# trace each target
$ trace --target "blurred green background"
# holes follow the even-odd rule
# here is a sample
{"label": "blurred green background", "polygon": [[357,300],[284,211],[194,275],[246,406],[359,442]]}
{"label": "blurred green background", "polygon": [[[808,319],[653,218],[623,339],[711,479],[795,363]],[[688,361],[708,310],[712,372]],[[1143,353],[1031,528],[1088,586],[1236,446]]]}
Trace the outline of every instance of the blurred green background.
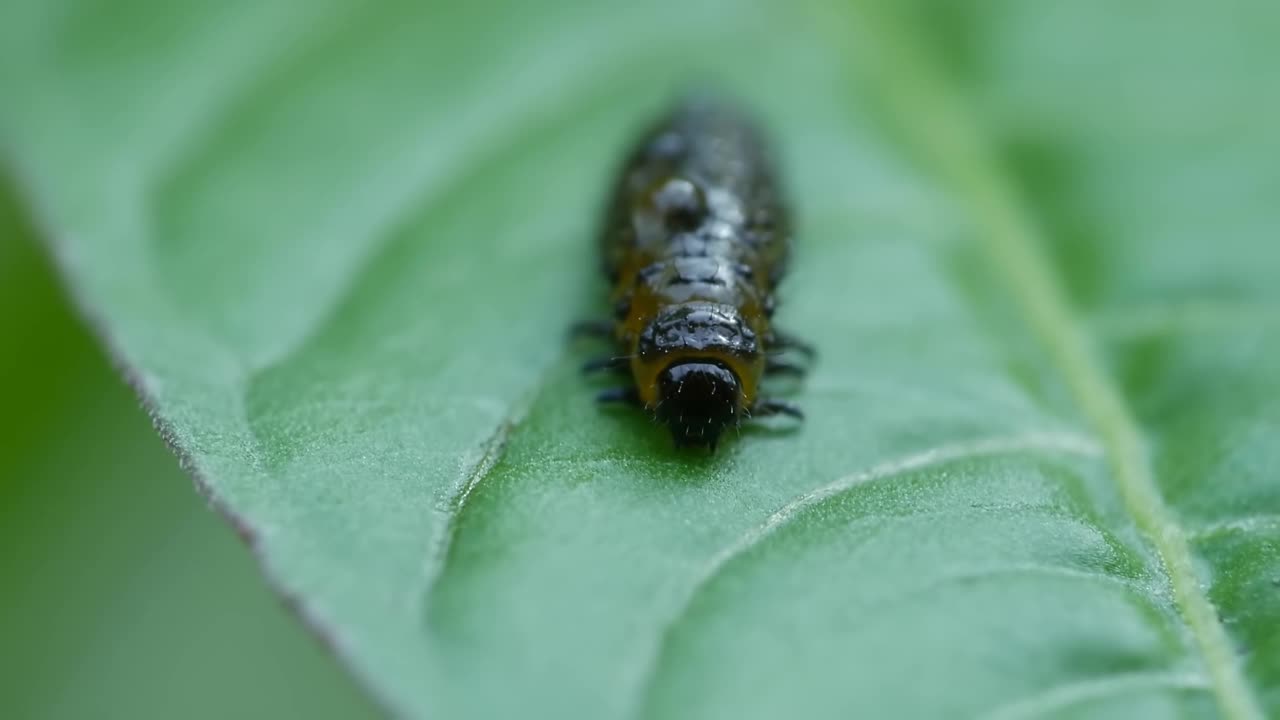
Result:
{"label": "blurred green background", "polygon": [[0,400],[0,617],[0,718],[168,718],[367,717],[376,714],[320,643],[309,635],[261,580],[250,554],[200,497],[151,426],[147,417],[64,297],[47,260],[9,192],[0,188]]}

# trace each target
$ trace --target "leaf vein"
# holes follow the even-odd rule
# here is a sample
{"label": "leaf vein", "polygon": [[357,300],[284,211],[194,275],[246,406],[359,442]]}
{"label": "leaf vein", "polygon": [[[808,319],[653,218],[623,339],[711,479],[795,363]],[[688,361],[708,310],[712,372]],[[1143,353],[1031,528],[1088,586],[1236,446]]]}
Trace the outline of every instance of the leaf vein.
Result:
{"label": "leaf vein", "polygon": [[856,488],[918,471],[972,459],[1015,454],[1030,451],[1060,452],[1094,457],[1101,454],[1097,443],[1086,437],[1062,432],[1038,432],[1015,436],[995,437],[938,446],[881,463],[841,477],[832,482],[798,496],[781,507],[714,555],[699,570],[680,599],[674,612],[658,628],[654,645],[642,657],[635,684],[638,702],[634,703],[637,714],[642,713],[652,692],[657,665],[675,629],[689,612],[697,598],[737,558],[748,552],[803,512]]}
{"label": "leaf vein", "polygon": [[880,79],[886,99],[909,126],[907,130],[972,215],[983,250],[1017,302],[1030,329],[1045,346],[1079,406],[1102,440],[1115,480],[1130,517],[1159,554],[1170,580],[1174,599],[1205,660],[1217,701],[1224,715],[1235,720],[1262,720],[1263,714],[1238,665],[1233,646],[1199,580],[1187,537],[1174,519],[1158,489],[1138,423],[1126,405],[1120,389],[1102,367],[1082,319],[1077,316],[1042,248],[1045,239],[1016,191],[990,151],[976,123],[935,60],[897,21],[861,3],[867,23],[874,31],[860,34],[893,70]]}
{"label": "leaf vein", "polygon": [[1023,718],[1040,718],[1076,705],[1110,697],[1152,690],[1207,691],[1213,689],[1209,679],[1199,672],[1145,671],[1091,678],[1075,682],[1056,685],[1035,694],[997,707],[979,716],[980,720],[1019,720]]}
{"label": "leaf vein", "polygon": [[[445,517],[427,553],[424,568],[424,582],[416,596],[419,605],[429,610],[429,599],[448,569],[462,524],[465,511],[470,507],[469,502],[482,482],[491,476],[503,457],[513,432],[527,414],[539,390],[546,384],[546,372],[532,386],[531,392],[514,404],[506,416],[502,418],[490,436],[481,444],[480,457],[455,487],[454,491],[437,510]],[[421,617],[429,617],[424,612]]]}
{"label": "leaf vein", "polygon": [[1272,513],[1263,513],[1244,516],[1207,524],[1195,529],[1189,535],[1190,539],[1197,541],[1203,540],[1220,535],[1234,532],[1251,533],[1265,533],[1269,532],[1280,533],[1280,514]]}

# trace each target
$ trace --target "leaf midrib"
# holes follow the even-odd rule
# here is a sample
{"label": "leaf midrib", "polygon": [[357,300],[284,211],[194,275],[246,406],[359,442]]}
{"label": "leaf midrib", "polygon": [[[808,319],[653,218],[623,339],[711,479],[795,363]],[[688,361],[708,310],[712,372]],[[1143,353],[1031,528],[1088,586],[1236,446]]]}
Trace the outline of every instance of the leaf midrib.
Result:
{"label": "leaf midrib", "polygon": [[[907,141],[916,143],[973,218],[977,237],[1036,337],[1045,345],[1077,404],[1100,438],[1126,511],[1157,552],[1169,578],[1175,602],[1203,656],[1220,710],[1232,720],[1263,720],[1259,702],[1241,672],[1230,641],[1207,594],[1201,589],[1188,540],[1160,494],[1143,442],[1142,431],[1114,381],[1103,368],[1084,323],[1077,316],[1053,268],[1041,250],[1045,240],[1010,179],[990,153],[979,127],[939,68],[918,41],[871,2],[861,2],[857,8],[864,27],[856,36],[876,55],[883,73],[876,85],[897,119],[903,121]],[[846,39],[841,50],[853,53]]]}

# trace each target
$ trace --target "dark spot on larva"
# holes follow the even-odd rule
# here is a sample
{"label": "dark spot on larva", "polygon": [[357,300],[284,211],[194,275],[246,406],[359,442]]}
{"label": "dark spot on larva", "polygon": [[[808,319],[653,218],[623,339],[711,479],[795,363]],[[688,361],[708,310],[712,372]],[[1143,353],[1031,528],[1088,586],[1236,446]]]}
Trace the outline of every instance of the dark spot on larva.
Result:
{"label": "dark spot on larva", "polygon": [[674,161],[679,159],[684,155],[687,145],[684,138],[676,131],[668,131],[659,134],[650,141],[645,148],[647,157],[652,160]]}
{"label": "dark spot on larva", "polygon": [[693,230],[697,228],[706,215],[707,209],[705,199],[700,188],[689,180],[677,177],[668,179],[654,195],[654,206],[661,215],[668,230],[674,232]]}

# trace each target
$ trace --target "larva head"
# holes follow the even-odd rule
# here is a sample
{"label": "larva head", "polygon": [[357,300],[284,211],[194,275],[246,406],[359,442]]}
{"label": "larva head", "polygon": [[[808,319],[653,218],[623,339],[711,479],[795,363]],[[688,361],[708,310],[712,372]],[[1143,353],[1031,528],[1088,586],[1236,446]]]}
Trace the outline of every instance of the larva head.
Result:
{"label": "larva head", "polygon": [[735,307],[707,302],[691,302],[663,309],[640,335],[632,368],[641,397],[657,419],[669,428],[677,445],[702,445],[714,448],[725,428],[738,424],[753,401],[762,364],[755,333]]}
{"label": "larva head", "polygon": [[741,390],[737,376],[728,368],[718,362],[687,361],[674,363],[661,372],[658,379],[658,393],[660,398],[655,411],[656,417],[670,429],[676,445],[706,446],[714,450],[720,436],[726,428],[738,425],[742,411]]}

